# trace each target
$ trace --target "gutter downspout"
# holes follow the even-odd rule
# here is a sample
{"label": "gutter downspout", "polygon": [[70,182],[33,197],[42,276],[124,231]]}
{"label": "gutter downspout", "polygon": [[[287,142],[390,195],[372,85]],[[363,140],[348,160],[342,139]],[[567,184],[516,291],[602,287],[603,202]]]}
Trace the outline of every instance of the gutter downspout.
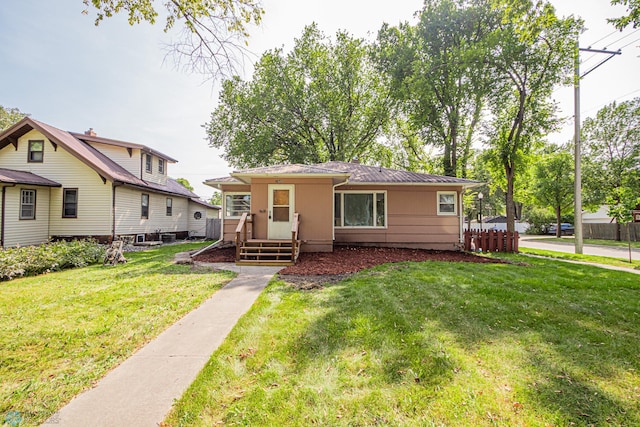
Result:
{"label": "gutter downspout", "polygon": [[332,241],[335,241],[335,217],[334,219],[335,211],[335,191],[338,186],[340,186],[345,185],[349,183],[349,177],[347,177],[345,181],[337,184],[333,185],[332,200],[332,204],[333,208],[331,217],[333,218],[332,223]]}
{"label": "gutter downspout", "polygon": [[[0,225],[0,248],[4,250],[5,232],[5,212],[6,190],[6,186],[3,185],[2,190],[1,202]],[[13,183],[12,187],[16,185]]]}
{"label": "gutter downspout", "polygon": [[460,209],[459,214],[459,243],[463,243],[464,241],[464,213],[463,192],[464,188],[462,188],[459,194],[459,205]]}

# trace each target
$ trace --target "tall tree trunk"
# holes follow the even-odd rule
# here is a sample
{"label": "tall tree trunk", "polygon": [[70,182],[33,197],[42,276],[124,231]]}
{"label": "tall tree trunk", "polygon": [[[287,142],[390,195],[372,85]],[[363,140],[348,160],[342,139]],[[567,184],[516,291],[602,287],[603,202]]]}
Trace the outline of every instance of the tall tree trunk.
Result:
{"label": "tall tree trunk", "polygon": [[557,225],[556,233],[556,237],[559,238],[562,236],[561,223],[561,208],[562,207],[558,206],[555,208],[556,220],[556,227]]}
{"label": "tall tree trunk", "polygon": [[511,232],[515,232],[515,207],[513,202],[514,198],[514,179],[515,171],[512,165],[507,162],[506,161],[504,165],[505,169],[505,174],[507,182],[506,201],[505,199],[506,207],[506,214],[507,218],[506,221],[507,231]]}

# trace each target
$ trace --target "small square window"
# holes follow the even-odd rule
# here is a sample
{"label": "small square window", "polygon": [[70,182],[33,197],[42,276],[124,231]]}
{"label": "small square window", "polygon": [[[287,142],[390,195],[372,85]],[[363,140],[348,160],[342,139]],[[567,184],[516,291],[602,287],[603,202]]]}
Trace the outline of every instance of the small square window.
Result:
{"label": "small square window", "polygon": [[457,207],[456,200],[457,192],[437,192],[437,215],[457,215]]}
{"label": "small square window", "polygon": [[152,173],[152,156],[149,154],[145,154],[145,171],[149,173]]}
{"label": "small square window", "polygon": [[141,197],[141,218],[146,219],[150,218],[149,217],[149,194],[142,194]]}
{"label": "small square window", "polygon": [[172,216],[172,198],[167,198],[166,201],[166,216]]}
{"label": "small square window", "polygon": [[35,163],[43,163],[44,140],[29,140],[28,143],[28,162]]}
{"label": "small square window", "polygon": [[78,198],[78,189],[63,189],[63,218],[77,218]]}
{"label": "small square window", "polygon": [[31,190],[23,189],[21,191],[20,218],[22,220],[35,220],[36,204],[36,190]]}

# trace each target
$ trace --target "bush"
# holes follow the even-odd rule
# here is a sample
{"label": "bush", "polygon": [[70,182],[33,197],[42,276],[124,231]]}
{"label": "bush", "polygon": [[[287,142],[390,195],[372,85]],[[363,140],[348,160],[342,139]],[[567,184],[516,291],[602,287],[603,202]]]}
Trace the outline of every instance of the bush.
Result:
{"label": "bush", "polygon": [[530,225],[526,232],[527,234],[538,235],[545,234],[547,230],[548,225],[555,222],[555,216],[551,213],[544,209],[537,209],[535,208],[528,211],[526,215],[526,220]]}
{"label": "bush", "polygon": [[0,280],[8,280],[18,277],[36,275],[70,268],[83,267],[100,261],[104,255],[104,248],[93,239],[85,240],[64,241],[52,242],[37,246],[22,247],[0,250]]}

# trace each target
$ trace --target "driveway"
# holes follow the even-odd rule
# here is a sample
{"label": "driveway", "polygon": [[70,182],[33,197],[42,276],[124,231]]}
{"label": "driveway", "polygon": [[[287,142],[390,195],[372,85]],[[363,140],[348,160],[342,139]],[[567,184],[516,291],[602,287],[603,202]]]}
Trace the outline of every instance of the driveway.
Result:
{"label": "driveway", "polygon": [[[521,235],[519,241],[519,247],[570,253],[575,253],[575,246],[573,242],[559,242],[548,240],[553,238],[536,235],[526,236],[528,235]],[[629,255],[627,247],[616,247],[586,244],[583,247],[583,254],[627,259]],[[632,259],[636,260],[640,259],[640,249],[632,249]]]}

